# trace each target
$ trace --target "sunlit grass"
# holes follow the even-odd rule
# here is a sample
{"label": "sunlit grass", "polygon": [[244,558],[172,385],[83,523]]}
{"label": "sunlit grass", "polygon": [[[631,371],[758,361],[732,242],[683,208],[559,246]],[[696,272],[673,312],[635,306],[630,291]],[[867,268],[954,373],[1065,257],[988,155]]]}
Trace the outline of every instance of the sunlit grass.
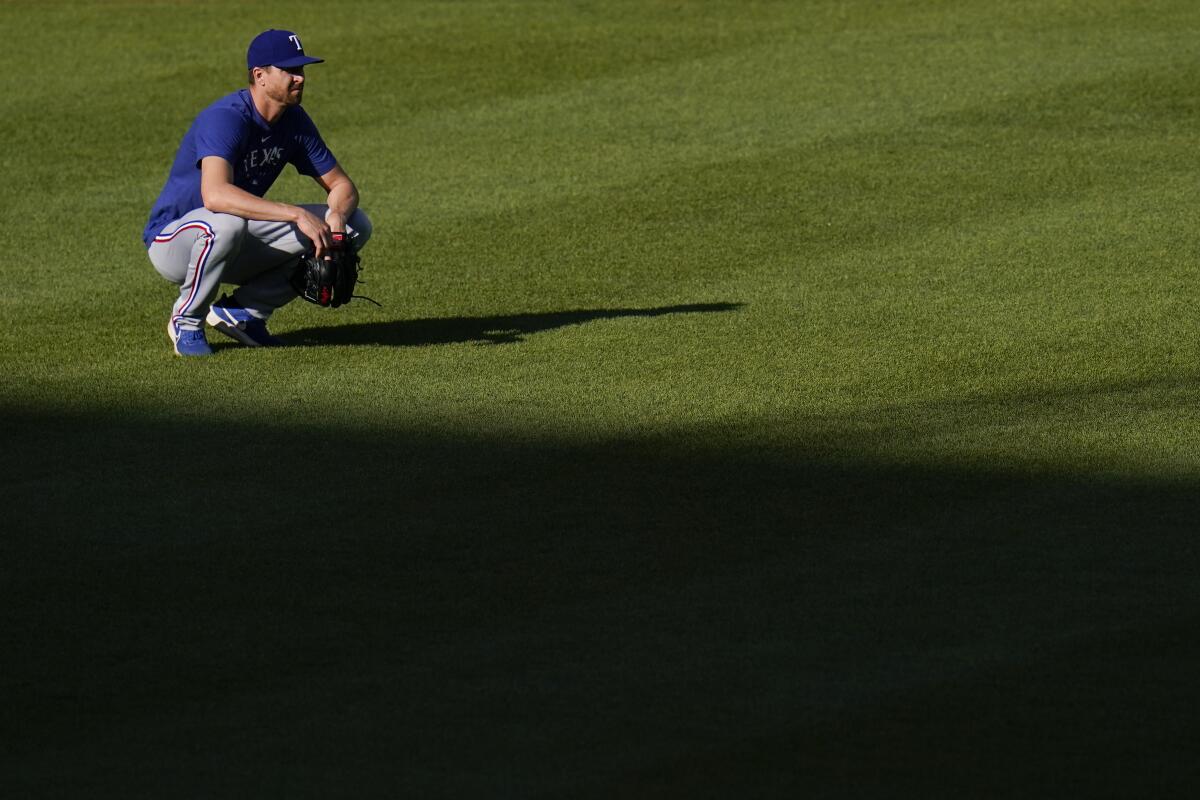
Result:
{"label": "sunlit grass", "polygon": [[[67,791],[118,787],[140,764],[156,794],[174,794],[186,773],[208,794],[338,794],[314,775],[351,773],[355,748],[368,755],[353,788],[404,787],[416,796],[700,794],[710,787],[796,789],[803,769],[826,788],[864,762],[879,768],[865,786],[979,794],[979,776],[1018,795],[1047,794],[1035,741],[1108,755],[1055,763],[1083,787],[1141,774],[1119,758],[1152,752],[1169,786],[1173,751],[1153,731],[1179,731],[1194,654],[1172,649],[1174,630],[1196,616],[1195,580],[1185,567],[1200,461],[1194,268],[1200,70],[1191,57],[1200,11],[1187,2],[638,2],[612,3],[364,2],[345,14],[308,1],[277,13],[230,3],[4,3],[0,99],[6,177],[0,192],[1,494],[10,513],[0,566],[10,592],[3,622],[22,637],[4,687],[28,719],[26,786],[61,774]],[[241,85],[244,45],[259,29],[292,26],[326,63],[310,68],[305,105],[360,188],[376,234],[364,256],[367,303],[327,312],[295,302],[272,321],[288,348],[263,352],[223,345],[203,363],[175,358],[162,328],[175,291],[150,268],[139,235],[183,130],[204,104]],[[1144,726],[1134,702],[1109,709],[1102,685],[1138,668],[1143,647],[1158,661]],[[311,181],[287,174],[271,193],[278,200],[317,200]],[[402,778],[379,765],[408,756]],[[222,777],[204,746],[231,763]]]}

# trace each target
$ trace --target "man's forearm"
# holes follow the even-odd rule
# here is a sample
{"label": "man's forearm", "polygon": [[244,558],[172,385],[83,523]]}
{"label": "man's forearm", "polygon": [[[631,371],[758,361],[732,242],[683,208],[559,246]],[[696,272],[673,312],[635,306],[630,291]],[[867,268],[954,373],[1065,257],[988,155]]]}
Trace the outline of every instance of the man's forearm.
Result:
{"label": "man's forearm", "polygon": [[327,219],[331,218],[330,223],[335,228],[343,228],[358,206],[358,193],[352,181],[344,180],[332,186],[327,197],[327,203],[330,213]]}
{"label": "man's forearm", "polygon": [[203,197],[205,208],[216,213],[224,213],[255,220],[295,222],[303,211],[299,207],[264,199],[243,190],[232,184],[223,184],[205,191]]}

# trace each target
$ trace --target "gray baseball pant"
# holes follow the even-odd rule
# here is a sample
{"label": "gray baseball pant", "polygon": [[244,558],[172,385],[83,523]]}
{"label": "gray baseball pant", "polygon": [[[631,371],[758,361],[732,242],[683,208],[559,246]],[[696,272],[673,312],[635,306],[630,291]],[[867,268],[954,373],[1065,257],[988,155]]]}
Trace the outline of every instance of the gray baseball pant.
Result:
{"label": "gray baseball pant", "polygon": [[[182,329],[200,329],[222,283],[238,285],[232,300],[262,320],[297,296],[288,279],[301,256],[312,249],[311,241],[293,223],[252,220],[199,208],[168,225],[152,241],[148,253],[153,266],[166,279],[180,286],[179,296],[172,308],[172,319]],[[347,222],[347,233],[360,250],[371,236],[371,223],[363,210],[357,209]],[[328,210],[327,205],[302,205],[306,210],[323,219]]]}

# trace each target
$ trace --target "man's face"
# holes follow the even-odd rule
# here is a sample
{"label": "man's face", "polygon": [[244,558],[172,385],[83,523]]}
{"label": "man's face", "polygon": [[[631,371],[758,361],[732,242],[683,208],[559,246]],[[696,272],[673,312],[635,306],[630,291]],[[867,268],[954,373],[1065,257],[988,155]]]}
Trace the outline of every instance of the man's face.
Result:
{"label": "man's face", "polygon": [[301,103],[305,79],[303,66],[297,67],[283,68],[268,66],[263,69],[263,87],[266,95],[272,100],[288,106],[293,106]]}

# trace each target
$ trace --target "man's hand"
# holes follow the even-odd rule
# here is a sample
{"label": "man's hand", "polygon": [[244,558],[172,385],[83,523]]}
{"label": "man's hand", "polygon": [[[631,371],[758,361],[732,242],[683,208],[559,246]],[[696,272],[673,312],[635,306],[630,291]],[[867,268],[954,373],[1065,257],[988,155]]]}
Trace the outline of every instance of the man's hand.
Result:
{"label": "man's hand", "polygon": [[313,256],[319,259],[326,256],[332,245],[331,227],[326,222],[310,212],[300,207],[296,207],[298,213],[294,223],[300,231],[312,241],[314,250]]}

